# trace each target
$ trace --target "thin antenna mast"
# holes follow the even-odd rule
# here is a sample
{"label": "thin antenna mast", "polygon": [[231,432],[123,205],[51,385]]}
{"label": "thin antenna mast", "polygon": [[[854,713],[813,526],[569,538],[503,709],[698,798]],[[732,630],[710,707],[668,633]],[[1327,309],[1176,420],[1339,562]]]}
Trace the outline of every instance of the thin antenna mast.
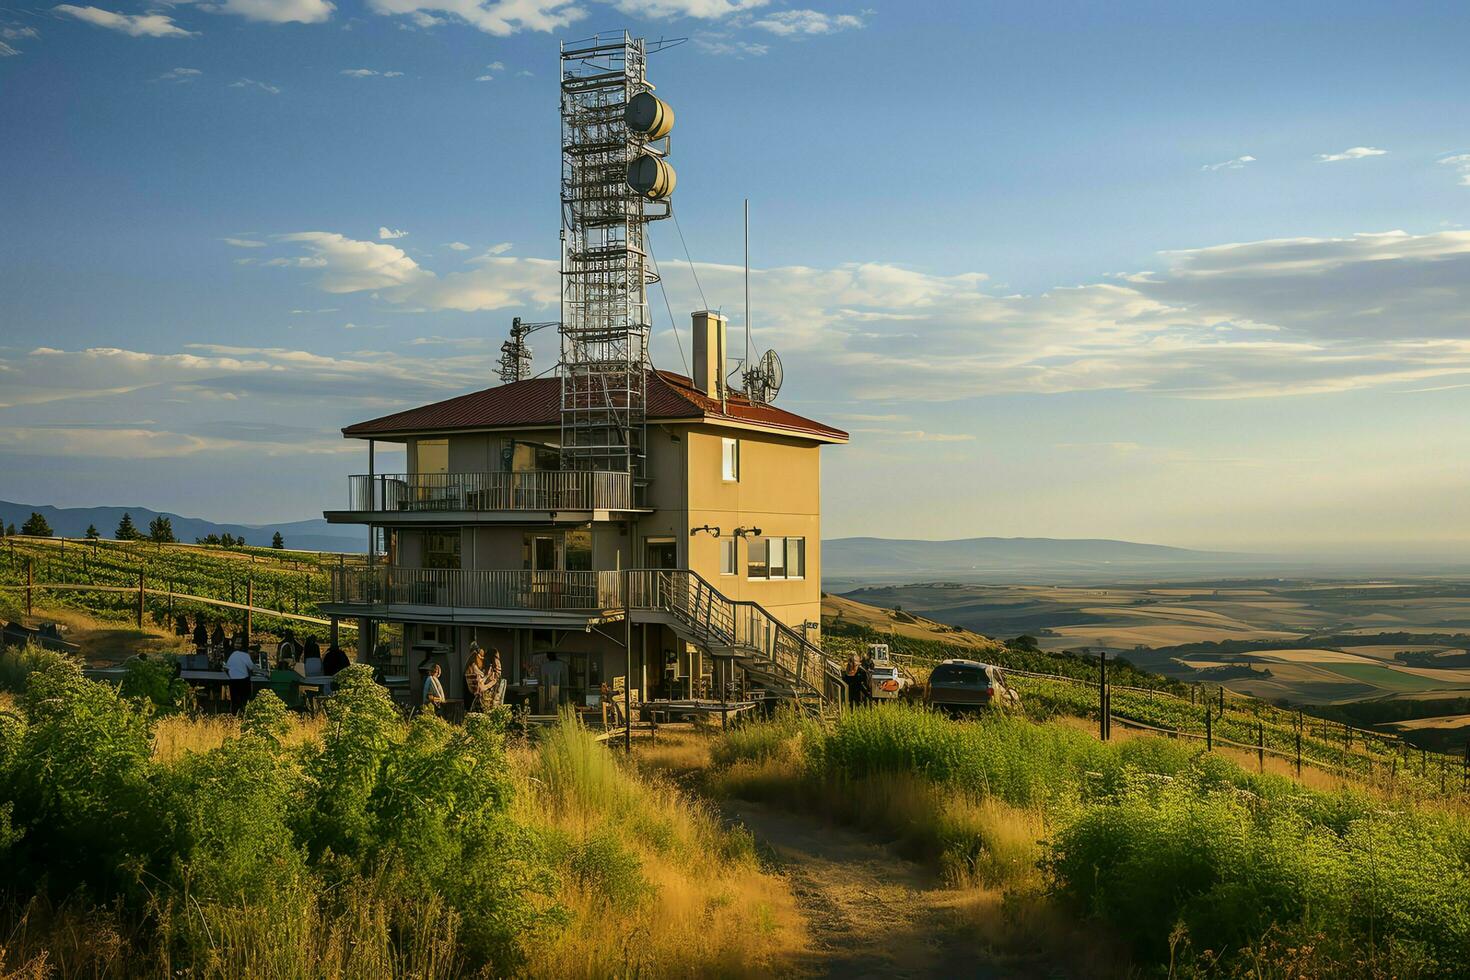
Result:
{"label": "thin antenna mast", "polygon": [[750,363],[750,343],[751,339],[750,320],[749,261],[749,210],[747,197],[744,201],[744,297],[745,311],[744,315],[745,339],[745,351],[743,361],[743,370],[748,372]]}

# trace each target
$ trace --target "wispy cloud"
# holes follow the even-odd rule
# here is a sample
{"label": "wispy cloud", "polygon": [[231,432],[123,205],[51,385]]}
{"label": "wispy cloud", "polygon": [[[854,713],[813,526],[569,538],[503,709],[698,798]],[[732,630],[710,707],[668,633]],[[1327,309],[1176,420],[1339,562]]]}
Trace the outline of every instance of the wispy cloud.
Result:
{"label": "wispy cloud", "polygon": [[1442,157],[1438,162],[1443,165],[1452,166],[1459,174],[1459,184],[1463,186],[1470,186],[1470,152]]}
{"label": "wispy cloud", "polygon": [[408,231],[391,229],[386,226],[380,226],[377,237],[381,240],[394,240],[408,237]]}
{"label": "wispy cloud", "polygon": [[201,5],[201,9],[217,13],[239,16],[250,21],[269,23],[319,23],[328,21],[336,6],[329,0],[220,0],[211,4]]}
{"label": "wispy cloud", "polygon": [[273,95],[280,94],[281,89],[274,85],[259,81],[247,78],[242,78],[232,83],[228,87],[241,89],[250,88],[257,89]]}
{"label": "wispy cloud", "polygon": [[846,14],[831,14],[809,9],[795,9],[775,12],[753,21],[752,26],[783,37],[825,35],[851,29],[859,29],[866,26],[861,16]]}
{"label": "wispy cloud", "polygon": [[454,241],[445,244],[445,247],[455,251],[467,251],[472,247],[460,241]]}
{"label": "wispy cloud", "polygon": [[616,0],[614,6],[623,13],[650,18],[671,18],[688,17],[700,19],[719,19],[742,12],[766,6],[770,0]]}
{"label": "wispy cloud", "polygon": [[378,77],[389,78],[402,77],[404,73],[400,71],[381,71],[364,68],[359,68],[355,69],[344,69],[339,72],[345,76],[359,78]]}
{"label": "wispy cloud", "polygon": [[1201,171],[1212,171],[1241,169],[1251,163],[1255,163],[1257,158],[1251,155],[1244,155],[1224,161],[1201,166]]}
{"label": "wispy cloud", "polygon": [[508,36],[524,31],[551,32],[568,26],[585,17],[588,12],[573,0],[368,0],[368,9],[381,15],[409,17],[417,27],[431,27],[442,23],[447,19],[457,19],[491,35]]}
{"label": "wispy cloud", "polygon": [[258,240],[235,237],[226,237],[220,240],[235,247],[251,249],[266,247],[267,243]]}
{"label": "wispy cloud", "polygon": [[195,33],[178,26],[170,16],[154,13],[139,15],[122,14],[92,6],[78,6],[70,4],[61,4],[52,8],[54,12],[60,13],[94,25],[123,33],[133,37],[187,37]]}
{"label": "wispy cloud", "polygon": [[176,67],[158,76],[153,80],[160,81],[182,83],[192,82],[203,74],[202,70],[188,67]]}
{"label": "wispy cloud", "polygon": [[1316,158],[1318,162],[1337,162],[1355,160],[1384,155],[1389,152],[1383,149],[1365,146],[1356,146],[1338,153],[1324,154],[1318,154]]}
{"label": "wispy cloud", "polygon": [[766,55],[770,49],[768,45],[762,43],[708,36],[695,38],[695,46],[707,54],[718,56],[757,57]]}

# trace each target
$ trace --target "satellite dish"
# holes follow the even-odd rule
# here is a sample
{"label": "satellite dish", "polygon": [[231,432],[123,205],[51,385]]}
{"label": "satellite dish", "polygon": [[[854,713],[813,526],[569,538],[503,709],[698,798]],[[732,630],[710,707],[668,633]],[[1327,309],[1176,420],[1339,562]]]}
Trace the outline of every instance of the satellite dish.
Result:
{"label": "satellite dish", "polygon": [[746,374],[747,395],[754,403],[767,404],[774,401],[781,387],[784,376],[780,358],[774,350],[767,350],[758,360],[755,367]]}

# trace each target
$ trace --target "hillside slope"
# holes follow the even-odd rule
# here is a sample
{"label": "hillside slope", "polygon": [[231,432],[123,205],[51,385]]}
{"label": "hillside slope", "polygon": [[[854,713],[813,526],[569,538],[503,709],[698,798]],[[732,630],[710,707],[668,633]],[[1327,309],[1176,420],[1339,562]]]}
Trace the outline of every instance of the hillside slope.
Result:
{"label": "hillside slope", "polygon": [[42,514],[59,537],[82,537],[89,525],[95,525],[103,536],[110,538],[124,513],[130,514],[136,527],[145,531],[152,520],[159,516],[169,517],[175,536],[187,544],[211,534],[221,535],[225,533],[244,538],[252,545],[268,545],[274,533],[280,532],[289,548],[314,551],[353,552],[365,551],[366,533],[356,533],[354,528],[331,525],[321,518],[306,520],[254,525],[250,524],[222,523],[139,507],[102,506],[98,507],[68,508],[0,501],[0,521],[20,527],[33,511]]}

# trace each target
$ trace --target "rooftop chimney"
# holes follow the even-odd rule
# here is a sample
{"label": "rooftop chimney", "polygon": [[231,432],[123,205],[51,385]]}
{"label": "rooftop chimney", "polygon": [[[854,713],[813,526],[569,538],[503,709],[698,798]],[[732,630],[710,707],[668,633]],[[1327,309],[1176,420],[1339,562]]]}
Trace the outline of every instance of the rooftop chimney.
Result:
{"label": "rooftop chimney", "polygon": [[726,318],[720,313],[708,310],[693,312],[693,383],[695,388],[713,399],[721,399],[724,382],[724,369],[726,362]]}

